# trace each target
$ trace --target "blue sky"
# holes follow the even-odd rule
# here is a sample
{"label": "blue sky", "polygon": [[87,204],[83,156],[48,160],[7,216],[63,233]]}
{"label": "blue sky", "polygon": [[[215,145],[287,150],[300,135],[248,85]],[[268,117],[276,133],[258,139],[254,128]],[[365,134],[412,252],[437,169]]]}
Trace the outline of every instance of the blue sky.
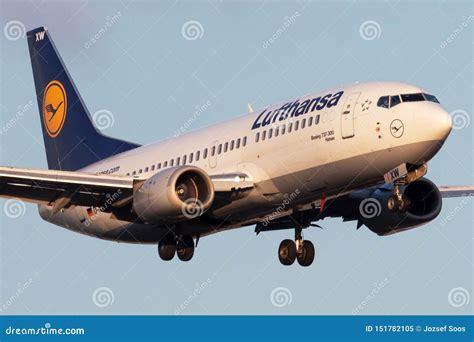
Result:
{"label": "blue sky", "polygon": [[[188,129],[195,129],[245,113],[249,102],[256,108],[334,86],[373,80],[391,80],[412,83],[432,92],[455,118],[456,126],[440,153],[430,162],[428,177],[438,185],[473,184],[472,108],[473,90],[472,73],[473,9],[470,1],[340,1],[243,2],[201,1],[157,2],[147,1],[3,1],[0,5],[0,61],[1,165],[47,168],[26,41],[21,32],[43,25],[47,26],[91,113],[106,111],[109,119],[102,127],[107,134],[144,144],[171,136],[193,117],[196,110],[210,102]],[[316,261],[310,268],[280,266],[276,250],[281,240],[293,236],[291,231],[265,233],[256,237],[251,227],[202,238],[191,263],[163,262],[158,258],[155,246],[118,244],[82,236],[41,221],[33,204],[20,209],[19,218],[1,214],[0,309],[7,314],[413,314],[472,314],[472,304],[454,305],[448,299],[450,292],[459,288],[472,292],[472,201],[453,199],[445,201],[440,217],[422,228],[387,237],[378,237],[365,228],[356,231],[355,224],[335,219],[319,222],[325,228],[305,232],[316,245]],[[105,305],[93,300],[94,293],[105,287]],[[1,200],[2,211],[8,202]]]}

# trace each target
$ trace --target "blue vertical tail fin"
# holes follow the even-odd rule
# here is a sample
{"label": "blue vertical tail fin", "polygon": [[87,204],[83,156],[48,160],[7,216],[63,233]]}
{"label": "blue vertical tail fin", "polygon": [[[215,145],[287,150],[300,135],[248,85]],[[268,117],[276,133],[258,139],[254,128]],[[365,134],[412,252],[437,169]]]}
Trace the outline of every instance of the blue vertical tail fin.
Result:
{"label": "blue vertical tail fin", "polygon": [[90,115],[72,79],[55,47],[46,27],[41,27],[27,32],[27,37],[39,109],[44,141],[49,169],[64,170],[77,170],[93,163],[125,151],[133,149],[140,145],[108,137],[102,134],[95,128]]}

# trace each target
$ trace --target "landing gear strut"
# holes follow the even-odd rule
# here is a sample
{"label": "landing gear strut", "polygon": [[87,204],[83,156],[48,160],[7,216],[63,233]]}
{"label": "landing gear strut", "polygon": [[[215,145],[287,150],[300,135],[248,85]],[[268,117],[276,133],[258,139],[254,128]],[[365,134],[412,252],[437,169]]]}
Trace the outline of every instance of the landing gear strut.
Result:
{"label": "landing gear strut", "polygon": [[393,190],[393,194],[389,197],[387,202],[387,206],[390,211],[397,211],[401,212],[405,211],[406,207],[406,201],[405,199],[400,192],[399,187],[399,186],[403,184],[402,182],[395,181],[394,183]]}
{"label": "landing gear strut", "polygon": [[[385,175],[387,176],[386,183],[391,179],[393,179],[393,194],[388,198],[387,202],[387,206],[390,211],[396,211],[403,212],[407,209],[408,201],[400,192],[399,186],[407,185],[413,182],[426,175],[428,168],[426,163],[421,165],[410,171],[407,171],[407,167],[404,163]],[[406,170],[401,176],[398,176],[400,170]],[[396,177],[392,178],[392,171],[394,174],[396,170]]]}
{"label": "landing gear strut", "polygon": [[163,237],[158,244],[158,254],[162,260],[169,261],[173,259],[176,253],[180,261],[188,261],[192,259],[194,252],[195,247],[193,238],[188,235],[176,237],[168,235]]}
{"label": "landing gear strut", "polygon": [[315,256],[315,248],[312,242],[308,240],[304,240],[302,234],[302,228],[299,224],[299,227],[295,228],[295,240],[286,239],[282,241],[279,247],[278,254],[280,262],[286,266],[292,265],[296,259],[300,265],[305,267],[309,266],[313,263]]}

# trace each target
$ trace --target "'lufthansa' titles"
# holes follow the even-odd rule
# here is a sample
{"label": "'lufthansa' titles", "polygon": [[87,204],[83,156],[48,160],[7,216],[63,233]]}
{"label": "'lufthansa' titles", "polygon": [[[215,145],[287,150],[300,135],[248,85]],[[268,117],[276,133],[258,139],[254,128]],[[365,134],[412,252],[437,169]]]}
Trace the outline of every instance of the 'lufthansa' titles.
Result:
{"label": "'lufthansa' titles", "polygon": [[259,114],[252,126],[252,130],[272,124],[279,121],[283,121],[293,117],[298,117],[307,113],[321,110],[325,108],[329,108],[337,105],[344,92],[341,91],[334,94],[329,94],[310,99],[300,102],[299,99],[294,102],[290,102],[286,103],[280,107],[272,110],[266,109]]}

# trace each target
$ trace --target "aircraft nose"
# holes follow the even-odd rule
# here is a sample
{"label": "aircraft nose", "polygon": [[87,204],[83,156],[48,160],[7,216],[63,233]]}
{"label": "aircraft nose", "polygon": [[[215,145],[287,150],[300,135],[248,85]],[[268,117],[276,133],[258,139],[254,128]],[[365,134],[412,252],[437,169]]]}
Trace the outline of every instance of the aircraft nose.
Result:
{"label": "aircraft nose", "polygon": [[442,108],[438,108],[430,113],[430,121],[428,124],[428,128],[433,136],[433,140],[444,141],[448,136],[451,131],[452,127],[452,119],[450,114]]}

